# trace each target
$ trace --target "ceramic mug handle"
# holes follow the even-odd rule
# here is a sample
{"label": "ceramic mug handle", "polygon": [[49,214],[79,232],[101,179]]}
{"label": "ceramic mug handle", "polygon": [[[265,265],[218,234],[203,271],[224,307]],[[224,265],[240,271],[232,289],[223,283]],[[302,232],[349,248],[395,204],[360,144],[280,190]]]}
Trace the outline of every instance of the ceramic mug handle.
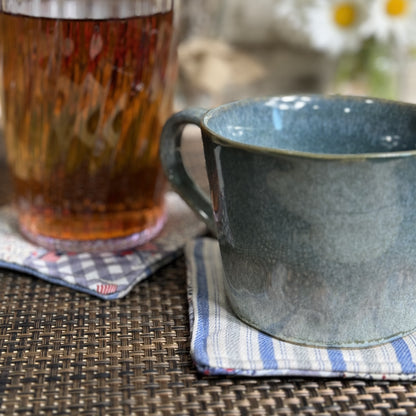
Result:
{"label": "ceramic mug handle", "polygon": [[190,108],[175,114],[169,118],[165,124],[161,134],[160,151],[161,162],[168,179],[172,186],[187,203],[191,208],[205,223],[211,232],[216,234],[216,227],[210,198],[189,175],[184,165],[181,150],[182,134],[184,127],[188,124],[194,124],[201,128],[203,117],[207,110],[200,108]]}

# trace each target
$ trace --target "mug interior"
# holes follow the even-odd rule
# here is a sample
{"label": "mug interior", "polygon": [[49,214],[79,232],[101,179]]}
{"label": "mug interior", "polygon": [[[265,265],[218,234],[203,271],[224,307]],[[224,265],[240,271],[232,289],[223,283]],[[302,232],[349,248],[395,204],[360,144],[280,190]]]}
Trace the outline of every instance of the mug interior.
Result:
{"label": "mug interior", "polygon": [[207,128],[216,136],[240,144],[284,151],[320,154],[336,154],[340,155],[357,154],[385,153],[416,150],[416,105],[363,97],[319,96],[283,96],[239,101],[221,106],[207,113],[204,122]]}

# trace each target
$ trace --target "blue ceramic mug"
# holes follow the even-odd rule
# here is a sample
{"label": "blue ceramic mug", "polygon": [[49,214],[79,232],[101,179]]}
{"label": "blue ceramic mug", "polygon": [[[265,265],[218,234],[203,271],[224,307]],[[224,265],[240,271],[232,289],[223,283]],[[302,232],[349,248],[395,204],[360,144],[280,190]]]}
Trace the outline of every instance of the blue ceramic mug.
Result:
{"label": "blue ceramic mug", "polygon": [[[218,236],[225,275],[225,289],[232,308],[242,320],[280,339],[313,346],[361,347],[386,342],[416,329],[416,105],[359,97],[325,96],[283,96],[249,99],[224,105],[211,110],[189,109],[172,116],[164,127],[161,144],[161,160],[171,184]],[[204,194],[185,169],[180,150],[182,128],[190,122],[201,127],[211,198]]]}

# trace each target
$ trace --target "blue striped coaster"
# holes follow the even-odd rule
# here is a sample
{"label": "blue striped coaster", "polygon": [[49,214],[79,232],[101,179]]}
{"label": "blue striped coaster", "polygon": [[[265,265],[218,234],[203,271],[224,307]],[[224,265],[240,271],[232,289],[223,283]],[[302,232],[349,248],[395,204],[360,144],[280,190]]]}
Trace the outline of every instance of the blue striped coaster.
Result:
{"label": "blue striped coaster", "polygon": [[339,377],[375,379],[403,380],[416,379],[416,333],[376,347],[355,349],[323,348],[306,347],[278,340],[252,328],[235,317],[226,300],[223,283],[223,274],[218,244],[216,240],[204,238],[193,241],[186,246],[186,253],[188,272],[188,292],[190,308],[191,334],[191,353],[199,372],[209,375],[269,376],[290,376]]}

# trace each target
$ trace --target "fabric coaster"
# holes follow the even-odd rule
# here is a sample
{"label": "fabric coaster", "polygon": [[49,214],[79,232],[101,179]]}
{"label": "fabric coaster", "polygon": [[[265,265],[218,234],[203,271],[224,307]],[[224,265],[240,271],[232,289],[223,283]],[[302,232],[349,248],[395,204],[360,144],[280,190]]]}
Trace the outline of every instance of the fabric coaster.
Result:
{"label": "fabric coaster", "polygon": [[199,372],[209,375],[269,376],[290,376],[339,377],[374,379],[405,380],[416,378],[416,333],[376,347],[355,349],[323,348],[306,347],[279,340],[265,334],[244,323],[235,317],[228,304],[224,293],[222,265],[217,241],[209,238],[200,238],[188,243],[185,250],[188,270],[188,291],[190,310],[191,332],[191,353]]}
{"label": "fabric coaster", "polygon": [[76,254],[52,252],[32,244],[23,238],[19,233],[17,227],[17,221],[12,209],[8,206],[0,208],[0,267],[20,271],[45,280],[91,294],[103,299],[116,299],[124,296],[131,290],[134,285],[152,274],[159,268],[175,259],[181,252],[186,242],[196,236],[201,235],[206,228],[197,218],[177,194],[169,192],[166,197],[168,219],[164,228],[157,238],[148,243],[133,250],[129,250],[117,253],[110,253],[90,254],[86,253]]}

